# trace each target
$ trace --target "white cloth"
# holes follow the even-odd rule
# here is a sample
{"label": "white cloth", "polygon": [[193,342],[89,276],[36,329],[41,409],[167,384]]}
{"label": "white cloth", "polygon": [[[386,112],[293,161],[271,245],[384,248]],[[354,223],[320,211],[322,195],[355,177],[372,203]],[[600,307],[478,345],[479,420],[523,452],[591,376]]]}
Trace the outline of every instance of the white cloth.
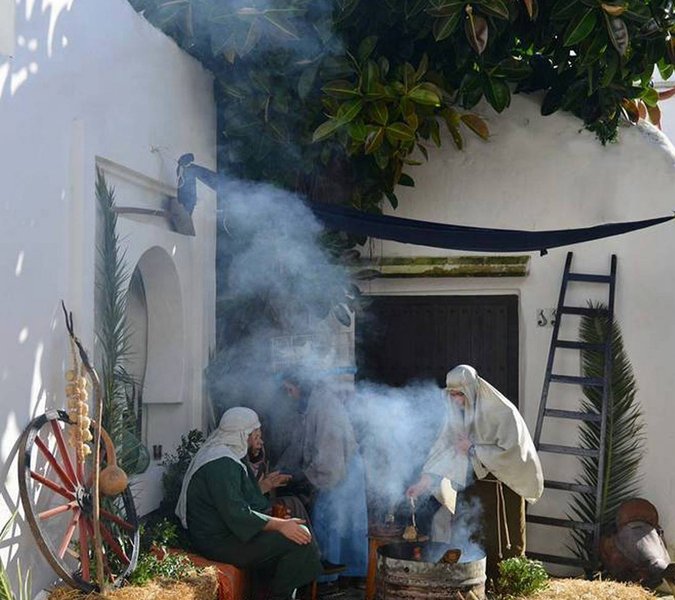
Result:
{"label": "white cloth", "polygon": [[[446,379],[446,389],[464,392],[465,398],[463,415],[452,399],[448,397],[448,410],[443,428],[432,448],[424,466],[423,471],[465,486],[469,458],[455,449],[454,442],[459,432],[468,435],[476,451],[470,463],[477,478],[482,479],[490,472],[500,481],[531,503],[537,502],[543,492],[543,474],[538,456],[525,422],[515,406],[488,382],[479,377],[475,369],[466,365],[461,365],[448,372]],[[443,497],[442,502],[451,509],[447,502]]]}
{"label": "white cloth", "polygon": [[261,427],[258,416],[253,410],[243,407],[235,407],[226,411],[221,418],[219,426],[207,439],[192,459],[184,477],[180,494],[175,513],[179,518],[184,528],[187,528],[187,492],[191,479],[198,470],[207,463],[226,457],[233,460],[247,470],[241,459],[248,453],[248,437],[252,432]]}

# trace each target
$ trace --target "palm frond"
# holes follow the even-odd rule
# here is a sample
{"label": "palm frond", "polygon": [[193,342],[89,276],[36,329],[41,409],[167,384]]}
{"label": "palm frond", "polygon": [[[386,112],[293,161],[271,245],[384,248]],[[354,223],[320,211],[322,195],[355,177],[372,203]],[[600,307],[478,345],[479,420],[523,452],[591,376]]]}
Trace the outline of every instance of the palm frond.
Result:
{"label": "palm frond", "polygon": [[[11,587],[8,575],[4,564],[0,560],[0,600],[15,600],[15,597]],[[17,514],[15,510],[9,518],[0,531],[0,541],[4,540],[9,532]]]}
{"label": "palm frond", "polygon": [[[601,476],[603,494],[598,506],[595,494],[574,494],[570,507],[570,518],[587,522],[599,521],[603,532],[611,528],[617,510],[621,503],[637,495],[640,483],[639,466],[644,453],[644,427],[640,403],[636,400],[637,386],[632,367],[624,347],[621,331],[615,319],[609,324],[607,308],[604,304],[588,305],[597,311],[593,316],[584,316],[580,323],[579,340],[591,344],[603,344],[609,334],[612,338],[612,365],[606,436],[604,471]],[[604,377],[604,352],[583,350],[581,354],[581,369],[584,377]],[[580,560],[589,561],[593,558],[593,532],[574,530],[572,534],[573,544],[570,549]],[[577,482],[596,489],[599,482],[599,459],[585,456],[581,461],[581,474]],[[600,423],[582,422],[579,431],[580,447],[590,449],[600,449]],[[583,387],[585,398],[581,403],[582,411],[601,413],[602,409],[602,390],[594,387]]]}
{"label": "palm frond", "polygon": [[4,566],[0,561],[0,600],[15,600],[14,595],[11,589],[9,579]]}
{"label": "palm frond", "polygon": [[132,351],[131,344],[131,333],[127,320],[127,292],[130,275],[127,267],[125,252],[121,250],[120,240],[117,231],[117,216],[113,209],[115,204],[115,193],[113,188],[108,185],[102,172],[98,170],[96,181],[96,195],[101,211],[101,232],[98,250],[98,262],[96,282],[99,316],[97,324],[97,338],[101,351],[100,373],[103,392],[103,403],[102,424],[111,437],[116,447],[120,448],[130,434],[136,436],[137,422],[135,409],[131,411],[128,400],[128,390],[130,386],[139,387],[126,368]]}

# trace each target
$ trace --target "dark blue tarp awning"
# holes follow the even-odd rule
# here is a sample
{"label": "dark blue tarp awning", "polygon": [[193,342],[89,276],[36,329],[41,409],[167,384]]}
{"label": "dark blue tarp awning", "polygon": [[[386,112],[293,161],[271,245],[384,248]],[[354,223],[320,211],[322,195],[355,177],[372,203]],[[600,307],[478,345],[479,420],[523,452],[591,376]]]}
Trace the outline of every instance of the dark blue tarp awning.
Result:
{"label": "dark blue tarp awning", "polygon": [[362,212],[354,209],[337,205],[319,204],[312,203],[308,205],[317,217],[327,228],[346,232],[354,235],[371,237],[418,245],[458,250],[485,252],[520,252],[539,251],[544,253],[549,249],[614,236],[659,224],[674,219],[675,215],[647,220],[604,224],[585,228],[539,231],[496,229],[444,224]]}
{"label": "dark blue tarp awning", "polygon": [[[520,252],[539,251],[544,253],[549,249],[614,236],[659,224],[674,219],[675,215],[647,220],[605,224],[584,228],[542,231],[496,229],[444,224],[369,213],[338,205],[314,203],[308,203],[309,208],[327,228],[346,232],[358,236],[371,237],[418,245],[458,250],[485,252]],[[193,163],[193,154],[184,154],[179,158],[178,175],[178,201],[190,215],[196,203],[196,182],[198,178],[215,191],[220,180],[217,173]]]}

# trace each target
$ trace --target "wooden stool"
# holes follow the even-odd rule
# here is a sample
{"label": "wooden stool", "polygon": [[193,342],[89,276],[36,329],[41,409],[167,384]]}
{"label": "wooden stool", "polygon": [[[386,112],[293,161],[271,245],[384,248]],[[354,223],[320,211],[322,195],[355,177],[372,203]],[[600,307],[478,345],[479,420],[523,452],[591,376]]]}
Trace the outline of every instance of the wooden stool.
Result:
{"label": "wooden stool", "polygon": [[400,535],[377,535],[369,533],[368,538],[368,561],[365,591],[365,600],[374,600],[376,591],[377,555],[378,548],[389,543],[402,541]]}

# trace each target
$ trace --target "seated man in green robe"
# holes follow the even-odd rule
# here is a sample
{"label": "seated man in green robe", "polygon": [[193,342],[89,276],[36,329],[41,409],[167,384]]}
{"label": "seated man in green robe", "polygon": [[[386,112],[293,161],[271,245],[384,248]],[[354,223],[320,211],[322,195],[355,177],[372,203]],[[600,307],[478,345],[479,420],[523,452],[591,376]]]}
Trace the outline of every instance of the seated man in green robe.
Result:
{"label": "seated man in green robe", "polygon": [[195,549],[206,558],[248,569],[271,569],[273,573],[271,584],[272,599],[288,599],[295,589],[316,579],[322,572],[318,550],[307,527],[302,519],[278,519],[264,513],[270,509],[269,500],[262,494],[257,481],[242,461],[249,449],[262,444],[259,419],[255,412],[247,408],[235,407],[225,412],[216,431],[210,436],[192,460],[184,479],[176,513],[189,533]]}

